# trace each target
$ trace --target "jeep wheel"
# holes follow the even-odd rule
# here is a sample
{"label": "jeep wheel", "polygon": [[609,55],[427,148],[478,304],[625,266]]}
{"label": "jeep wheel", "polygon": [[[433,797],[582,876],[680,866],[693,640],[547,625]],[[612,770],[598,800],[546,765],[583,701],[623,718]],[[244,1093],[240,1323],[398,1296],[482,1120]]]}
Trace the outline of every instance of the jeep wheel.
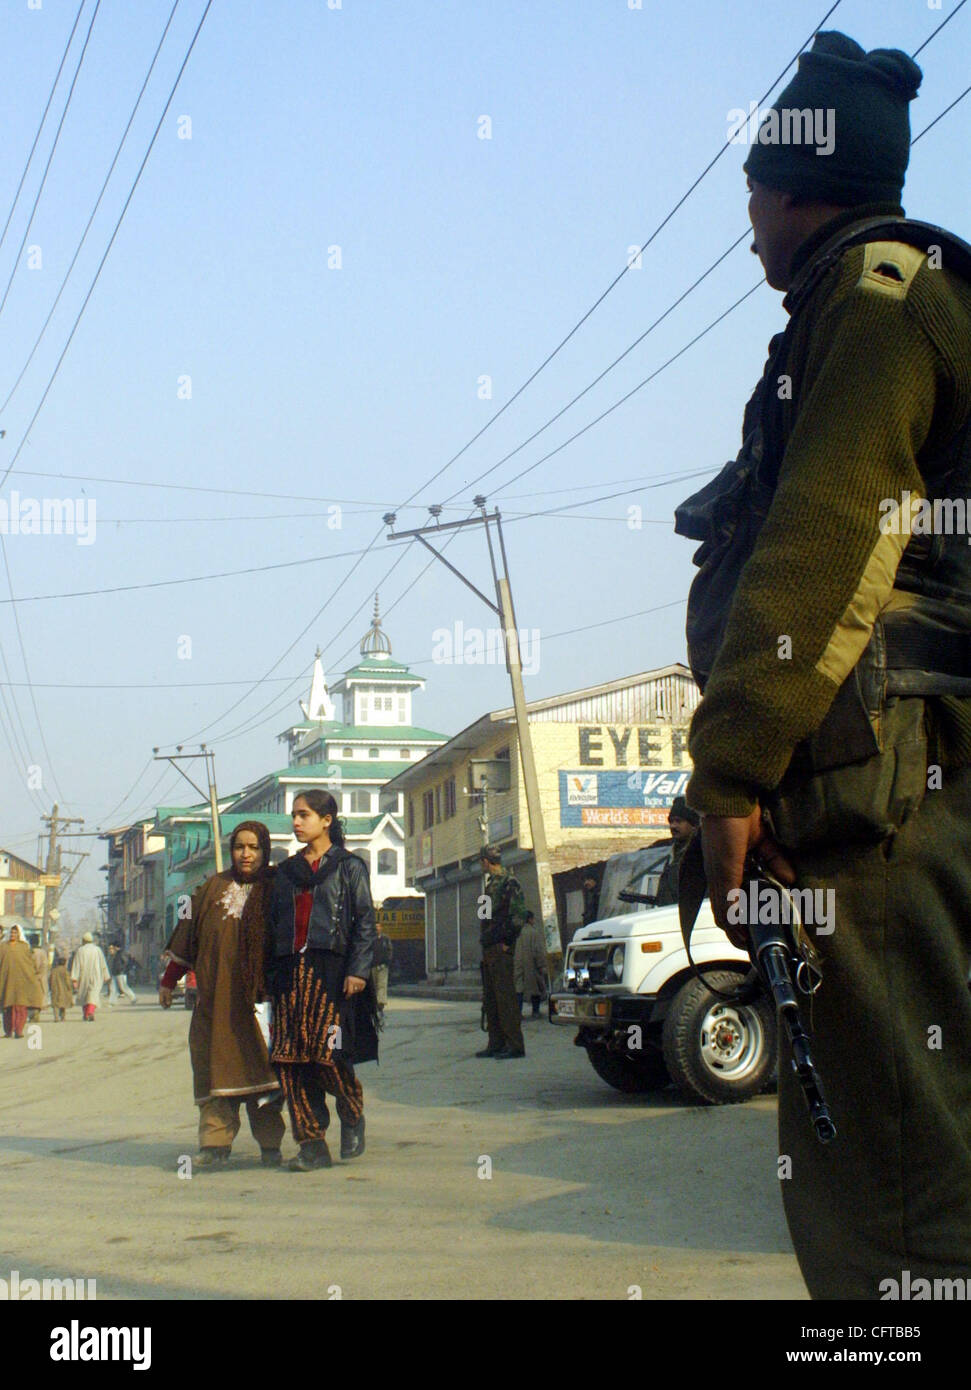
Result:
{"label": "jeep wheel", "polygon": [[617,1090],[629,1094],[657,1091],[667,1085],[670,1079],[661,1053],[653,1048],[647,1048],[635,1055],[609,1049],[601,1043],[586,1043],[586,1048],[591,1064],[599,1077]]}
{"label": "jeep wheel", "polygon": [[[744,1006],[721,1001],[696,977],[684,985],[672,1002],[663,1027],[663,1056],[672,1079],[689,1098],[715,1105],[743,1101],[763,1091],[775,1071],[777,1039],[775,1013],[766,997]],[[716,988],[727,991],[739,985],[741,977],[731,972],[711,972],[710,980]]]}

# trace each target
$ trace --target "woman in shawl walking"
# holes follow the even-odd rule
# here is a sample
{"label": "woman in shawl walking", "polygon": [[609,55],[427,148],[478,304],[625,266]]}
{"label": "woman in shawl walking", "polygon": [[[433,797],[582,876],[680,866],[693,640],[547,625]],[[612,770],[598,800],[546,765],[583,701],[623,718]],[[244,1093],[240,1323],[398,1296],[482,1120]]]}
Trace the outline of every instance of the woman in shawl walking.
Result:
{"label": "woman in shawl walking", "polygon": [[47,950],[41,946],[41,940],[40,933],[35,932],[28,935],[27,939],[41,984],[43,1002],[41,1008],[31,1007],[28,1012],[29,1019],[33,1021],[38,1017],[47,1000],[48,990],[49,962]]}
{"label": "woman in shawl walking", "polygon": [[64,1021],[66,1010],[73,1006],[74,1000],[70,976],[63,956],[55,955],[54,964],[50,974],[49,985],[52,1010],[55,1021]]}
{"label": "woman in shawl walking", "polygon": [[220,1169],[228,1163],[232,1145],[240,1127],[239,1105],[244,1102],[253,1136],[259,1145],[264,1166],[279,1167],[284,1129],[281,1093],[254,1010],[265,994],[266,909],[272,877],[269,832],[263,822],[249,821],[237,825],[230,839],[232,869],[212,876],[192,896],[190,918],[178,924],[166,948],[172,958],[160,982],[159,1001],[163,1008],[171,1007],[173,987],[189,968],[195,971],[198,996],[188,1034],[195,1100],[200,1109],[199,1130],[200,1153],[194,1166]]}
{"label": "woman in shawl walking", "polygon": [[82,1006],[84,1021],[95,1022],[95,1014],[104,984],[108,982],[110,976],[104,954],[100,947],[94,944],[92,932],[85,932],[82,936],[82,944],[75,954],[71,969],[72,985],[78,1001]]}
{"label": "woman in shawl walking", "polygon": [[3,1031],[5,1037],[22,1038],[29,1010],[42,1008],[44,998],[42,985],[33,955],[18,926],[12,925],[9,940],[0,947],[0,1006],[3,1012]]}
{"label": "woman in shawl walking", "polygon": [[341,1124],[341,1158],[356,1158],[364,1152],[363,1092],[353,1063],[377,1059],[376,1007],[373,985],[369,986],[375,929],[367,866],[346,849],[336,801],[329,793],[316,789],[297,794],[292,811],[294,834],[305,848],[279,866],[273,886],[270,914],[274,1016],[272,1059],[287,1099],[294,1136],[301,1150],[289,1167],[294,1172],[332,1166],[325,1136],[329,1121],[326,1097],[332,1094]]}

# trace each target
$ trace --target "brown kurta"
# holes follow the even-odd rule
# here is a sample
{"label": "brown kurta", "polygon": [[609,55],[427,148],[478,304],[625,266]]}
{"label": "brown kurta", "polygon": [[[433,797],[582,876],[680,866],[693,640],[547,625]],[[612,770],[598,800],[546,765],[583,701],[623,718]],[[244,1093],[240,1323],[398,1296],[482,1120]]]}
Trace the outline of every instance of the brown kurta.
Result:
{"label": "brown kurta", "polygon": [[276,1090],[280,1087],[270,1067],[267,1050],[255,1016],[253,1003],[246,992],[240,958],[240,918],[250,892],[258,891],[257,885],[239,884],[229,870],[207,880],[193,896],[191,918],[178,924],[167,947],[174,958],[196,971],[197,1001],[188,1035],[196,1105],[215,1097],[244,1097]]}
{"label": "brown kurta", "polygon": [[47,953],[43,948],[39,947],[32,948],[32,956],[34,960],[41,983],[42,991],[46,1002],[46,998],[48,991],[48,985],[49,963]]}
{"label": "brown kurta", "polygon": [[44,992],[30,948],[24,941],[5,942],[0,948],[0,1007],[5,1008],[13,1007],[42,1008],[44,1003]]}
{"label": "brown kurta", "polygon": [[66,965],[62,964],[54,967],[49,980],[51,1004],[54,1009],[70,1009],[74,1003],[74,998],[69,974]]}

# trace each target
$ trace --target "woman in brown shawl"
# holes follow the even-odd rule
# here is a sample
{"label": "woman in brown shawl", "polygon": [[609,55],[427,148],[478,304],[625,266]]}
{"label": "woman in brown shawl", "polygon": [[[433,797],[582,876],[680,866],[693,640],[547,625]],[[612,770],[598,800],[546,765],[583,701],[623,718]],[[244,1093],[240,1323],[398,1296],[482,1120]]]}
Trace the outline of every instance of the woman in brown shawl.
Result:
{"label": "woman in brown shawl", "polygon": [[51,1005],[55,1021],[64,1021],[66,1012],[74,1003],[74,997],[70,977],[64,957],[56,954],[49,981]]}
{"label": "woman in brown shawl", "polygon": [[5,1037],[22,1038],[29,1009],[41,1009],[44,1001],[43,988],[33,956],[17,925],[12,925],[9,940],[0,947],[0,1006],[3,1012],[3,1029]]}
{"label": "woman in brown shawl", "polygon": [[160,982],[159,1001],[164,1009],[171,1005],[173,987],[188,968],[196,971],[197,1001],[188,1035],[196,1104],[200,1107],[200,1152],[195,1167],[225,1167],[240,1126],[239,1106],[244,1101],[254,1138],[260,1146],[264,1166],[280,1166],[283,1133],[282,1092],[269,1064],[267,1049],[255,1015],[255,1005],[265,997],[265,914],[271,878],[269,833],[263,822],[251,821],[238,824],[230,839],[232,868],[208,879],[192,896],[190,917],[177,925],[166,949],[172,958]]}

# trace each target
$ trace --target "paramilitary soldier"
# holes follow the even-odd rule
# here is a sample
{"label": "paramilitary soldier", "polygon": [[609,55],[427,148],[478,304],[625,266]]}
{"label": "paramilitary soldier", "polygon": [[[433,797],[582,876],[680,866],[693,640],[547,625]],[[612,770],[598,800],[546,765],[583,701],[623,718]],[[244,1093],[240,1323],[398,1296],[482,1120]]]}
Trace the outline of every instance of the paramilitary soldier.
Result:
{"label": "paramilitary soldier", "polygon": [[902,51],[865,51],[841,33],[820,33],[776,104],[777,112],[828,112],[835,121],[835,148],[826,156],[809,144],[754,143],[746,162],[755,245],[771,287],[786,291],[787,329],[772,341],[766,371],[745,413],[742,451],[720,476],[678,509],[678,532],[702,541],[688,612],[689,659],[705,694],[691,726],[689,803],[703,813],[702,846],[715,915],[742,947],[745,927],[729,922],[725,894],[742,883],[745,855],[754,848],[775,875],[806,888],[835,888],[835,930],[814,940],[823,958],[823,982],[812,1012],[813,1047],[839,1135],[827,1147],[817,1143],[790,1067],[780,1066],[780,1174],[788,1224],[811,1296],[876,1299],[903,1276],[971,1279],[971,639],[971,552],[965,528],[926,524],[950,516],[971,491],[971,248],[941,228],[905,220],[900,201],[910,144],[908,108],[923,74]]}
{"label": "paramilitary soldier", "polygon": [[654,900],[654,906],[672,905],[678,903],[678,874],[681,861],[700,823],[700,816],[687,805],[684,796],[679,796],[674,799],[668,815],[668,824],[671,832],[673,848],[671,858],[662,870]]}
{"label": "paramilitary soldier", "polygon": [[514,979],[514,955],[516,940],[525,925],[526,909],[522,888],[517,879],[503,870],[501,863],[501,849],[488,845],[481,851],[480,860],[486,880],[481,928],[483,999],[488,1035],[488,1045],[475,1056],[505,1060],[525,1056],[525,1049]]}

